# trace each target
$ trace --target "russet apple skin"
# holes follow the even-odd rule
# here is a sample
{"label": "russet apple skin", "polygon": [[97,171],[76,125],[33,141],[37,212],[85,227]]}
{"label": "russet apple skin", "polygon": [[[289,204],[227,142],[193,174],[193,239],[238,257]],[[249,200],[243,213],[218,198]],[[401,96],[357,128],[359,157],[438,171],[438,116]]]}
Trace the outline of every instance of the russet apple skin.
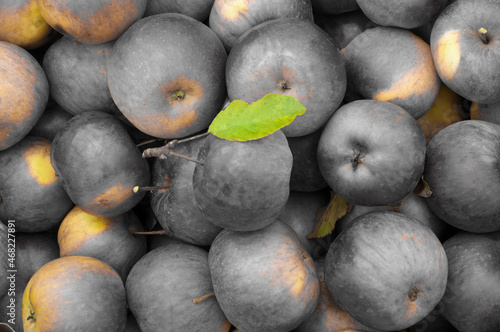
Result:
{"label": "russet apple skin", "polygon": [[500,153],[500,126],[495,124],[479,120],[465,120],[453,124],[441,130],[430,142],[427,147],[424,178],[433,194],[427,199],[428,206],[442,219],[451,225],[459,229],[471,232],[492,232],[500,229],[500,184],[498,180]]}
{"label": "russet apple skin", "polygon": [[448,262],[442,245],[432,230],[417,220],[396,212],[385,211],[367,213],[357,218],[344,229],[332,243],[326,256],[325,265],[325,283],[333,299],[356,320],[369,327],[386,331],[396,331],[408,328],[426,316],[439,302],[445,291],[448,272]]}
{"label": "russet apple skin", "polygon": [[200,149],[197,159],[204,165],[197,164],[194,170],[193,179],[193,186],[195,201],[207,221],[220,227],[240,231],[250,231],[262,228],[272,223],[279,215],[287,202],[290,190],[289,185],[292,166],[292,155],[283,131],[279,130],[261,139],[240,142],[222,139],[212,134],[206,137],[204,144]]}
{"label": "russet apple skin", "polygon": [[113,100],[123,115],[138,129],[151,136],[162,138],[179,138],[195,134],[207,128],[217,113],[221,110],[226,97],[225,70],[227,55],[223,45],[212,30],[202,23],[186,15],[174,13],[164,13],[144,18],[137,22],[118,38],[113,47],[108,64],[108,84]]}
{"label": "russet apple skin", "polygon": [[247,31],[263,22],[281,18],[295,18],[304,19],[313,22],[313,12],[311,2],[307,0],[275,0],[271,1],[265,0],[215,0],[209,15],[209,27],[215,32],[222,42],[228,53],[236,43],[240,37]]}
{"label": "russet apple skin", "polygon": [[[436,68],[442,81],[455,92],[461,96],[473,102],[489,104],[500,101],[500,75],[498,74],[500,66],[500,45],[497,39],[500,34],[500,2],[488,0],[484,1],[469,0],[465,1],[456,1],[445,8],[437,18],[431,32],[430,44]],[[481,37],[479,32],[482,28],[486,29],[484,42]]]}
{"label": "russet apple skin", "polygon": [[88,111],[99,111],[111,113],[113,102],[108,86],[107,73],[107,62],[109,58],[114,41],[97,44],[84,44],[73,40],[66,36],[63,37],[51,44],[45,53],[42,66],[47,76],[49,84],[50,95],[55,102],[72,115],[76,115]]}
{"label": "russet apple skin", "polygon": [[313,259],[301,245],[299,240],[292,228],[281,221],[277,220],[268,226],[258,230],[249,232],[239,232],[226,229],[219,233],[212,245],[209,252],[208,260],[215,296],[229,321],[238,328],[246,332],[268,331],[279,332],[291,331],[315,310],[319,297],[320,286]]}
{"label": "russet apple skin", "polygon": [[[156,190],[151,193],[151,207],[162,229],[166,230],[169,235],[191,244],[202,246],[209,246],[222,228],[212,223],[208,222],[203,214],[198,208],[196,204],[193,187],[193,175],[196,164],[188,160],[174,156],[170,156],[165,159],[156,158],[152,166],[152,185],[169,189],[164,189]],[[180,144],[175,147],[175,152],[196,159],[200,149],[204,143],[204,139],[200,138]]]}
{"label": "russet apple skin", "polygon": [[108,265],[94,258],[81,256],[72,256],[55,259],[44,265],[33,275],[25,289],[23,296],[22,314],[24,331],[28,332],[41,331],[52,331],[56,332],[71,331],[89,331],[116,332],[123,331],[127,317],[127,309],[125,287],[119,275]]}
{"label": "russet apple skin", "polygon": [[10,219],[16,220],[16,231],[31,233],[50,230],[58,226],[64,217],[74,205],[72,201],[64,189],[62,181],[58,179],[50,160],[51,142],[46,139],[38,137],[26,137],[7,150],[0,151],[0,218],[5,222]]}
{"label": "russet apple skin", "polygon": [[198,303],[194,303],[193,299],[209,294],[213,291],[210,272],[208,265],[208,253],[200,247],[184,243],[172,243],[161,247],[154,249],[142,257],[132,269],[126,281],[126,288],[129,307],[135,317],[142,332],[153,332],[165,330],[174,331],[207,331],[228,332],[231,326],[214,296],[208,297]]}
{"label": "russet apple skin", "polygon": [[42,16],[49,25],[60,33],[80,42],[88,44],[98,44],[107,42],[118,38],[126,29],[143,16],[147,5],[147,0],[112,0],[98,1],[94,0],[90,1],[66,0],[37,0],[38,7]]}
{"label": "russet apple skin", "polygon": [[426,143],[424,133],[416,120],[407,112],[403,108],[391,103],[371,99],[355,101],[341,106],[328,121],[318,142],[318,163],[323,177],[336,194],[352,204],[372,206],[381,205],[396,205],[405,197],[414,190],[424,170]]}
{"label": "russet apple skin", "polygon": [[0,6],[0,40],[6,41],[19,46],[27,50],[35,49],[51,41],[54,35],[54,31],[41,16],[36,0],[14,0],[12,1],[4,1]]}
{"label": "russet apple skin", "polygon": [[431,22],[434,17],[446,6],[448,0],[406,0],[403,2],[396,0],[356,0],[360,8],[371,21],[383,26],[393,26],[408,29],[416,28]]}
{"label": "russet apple skin", "polygon": [[239,99],[251,103],[270,93],[289,95],[294,97],[303,104],[307,111],[282,129],[286,136],[293,137],[306,135],[318,130],[335,111],[343,99],[347,85],[345,69],[338,49],[335,44],[323,30],[311,22],[306,20],[290,18],[284,18],[265,22],[247,31],[229,53],[226,69],[226,80],[229,100]]}
{"label": "russet apple skin", "polygon": [[408,112],[417,119],[424,115],[433,105],[438,95],[441,83],[435,67],[429,45],[416,35],[405,29],[394,27],[386,27],[380,26],[363,31],[358,35],[341,51],[342,53],[347,74],[348,90],[352,89],[367,99],[374,99],[393,103],[404,108]]}
{"label": "russet apple skin", "polygon": [[145,192],[133,193],[134,186],[148,186],[150,179],[150,171],[148,162],[142,157],[140,151],[127,132],[123,123],[108,113],[93,111],[82,113],[71,118],[59,132],[54,139],[51,150],[51,163],[62,182],[63,187],[73,202],[86,212],[90,214],[102,216],[116,216],[124,213],[139,203],[144,196]]}
{"label": "russet apple skin", "polygon": [[0,151],[9,148],[26,136],[36,123],[41,116],[47,104],[49,96],[49,87],[47,77],[41,66],[29,52],[18,46],[8,42],[0,41],[0,70],[3,76],[9,78],[0,81]]}
{"label": "russet apple skin", "polygon": [[472,332],[489,331],[498,331],[500,327],[500,316],[498,312],[500,300],[500,290],[498,286],[500,282],[500,263],[498,259],[500,252],[500,231],[481,234],[476,234],[462,231],[447,239],[443,244],[449,263],[449,272],[446,290],[438,307],[442,312],[443,316],[459,330]]}

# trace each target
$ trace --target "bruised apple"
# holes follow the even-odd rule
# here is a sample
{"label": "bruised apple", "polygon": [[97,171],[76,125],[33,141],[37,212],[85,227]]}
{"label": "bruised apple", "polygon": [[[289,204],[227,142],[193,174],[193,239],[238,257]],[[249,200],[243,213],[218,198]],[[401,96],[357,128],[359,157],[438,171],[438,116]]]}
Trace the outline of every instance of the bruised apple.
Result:
{"label": "bruised apple", "polygon": [[0,41],[0,71],[5,79],[0,80],[0,150],[4,150],[12,146],[26,136],[40,118],[47,104],[49,96],[49,87],[47,77],[41,66],[29,52],[18,46],[8,42]]}
{"label": "bruised apple", "polygon": [[51,162],[58,177],[62,182],[63,187],[73,202],[86,212],[90,214],[104,216],[117,216],[127,211],[139,203],[146,193],[133,193],[134,186],[145,186],[149,184],[150,172],[148,164],[120,121],[107,113],[95,111],[82,113],[71,118],[58,133],[54,139],[51,150]]}
{"label": "bruised apple", "polygon": [[364,98],[390,102],[402,107],[416,119],[424,115],[433,105],[438,95],[441,83],[434,64],[430,46],[419,37],[405,29],[394,27],[385,27],[381,26],[365,30],[353,39],[342,51],[347,74],[348,87],[359,93]]}
{"label": "bruised apple", "polygon": [[147,5],[147,0],[88,0],[84,1],[74,0],[37,0],[38,7],[42,16],[49,25],[62,34],[80,42],[90,44],[97,44],[107,42],[117,38],[131,25],[143,16]]}
{"label": "bruised apple", "polygon": [[221,110],[226,97],[225,74],[225,67],[227,55],[221,42],[212,30],[202,23],[186,15],[175,13],[164,13],[143,18],[130,27],[114,44],[108,64],[108,83],[112,98],[123,115],[138,129],[151,136],[163,138],[178,138],[191,135],[207,128],[217,113]]}
{"label": "bruised apple", "polygon": [[49,42],[54,35],[53,30],[47,22],[43,18],[38,8],[37,0],[15,0],[11,1],[3,1],[0,5],[0,40],[6,41],[28,50],[37,48]]}
{"label": "bruised apple", "polygon": [[208,261],[215,295],[223,311],[230,322],[239,329],[249,332],[268,331],[289,331],[295,328],[314,311],[319,298],[320,286],[313,260],[306,250],[302,247],[296,234],[291,227],[278,220],[265,227],[256,231],[240,232],[225,229],[216,237],[209,251]]}
{"label": "bruised apple", "polygon": [[44,138],[34,137],[26,137],[10,148],[0,152],[0,219],[6,222],[11,219],[16,221],[16,231],[32,233],[49,230],[57,227],[74,205],[72,201],[64,189],[61,179],[58,179],[50,160],[51,142]]}
{"label": "bruised apple", "polygon": [[45,331],[94,331],[119,332],[124,330],[127,317],[127,309],[125,287],[119,275],[110,267],[101,261],[94,258],[81,256],[70,256],[53,260],[43,266],[32,276],[24,292],[22,310],[24,332]]}
{"label": "bruised apple", "polygon": [[334,300],[355,319],[368,327],[385,331],[396,331],[410,327],[428,315],[441,299],[445,291],[448,273],[448,263],[443,245],[432,231],[416,219],[407,217],[399,213],[386,211],[367,213],[357,218],[346,227],[332,243],[327,254],[325,264],[325,283]]}

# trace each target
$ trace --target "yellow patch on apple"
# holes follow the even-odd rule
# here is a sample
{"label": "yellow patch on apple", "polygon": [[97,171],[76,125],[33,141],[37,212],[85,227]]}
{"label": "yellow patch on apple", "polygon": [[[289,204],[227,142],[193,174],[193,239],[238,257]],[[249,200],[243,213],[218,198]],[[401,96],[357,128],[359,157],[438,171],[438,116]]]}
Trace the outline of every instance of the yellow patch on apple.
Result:
{"label": "yellow patch on apple", "polygon": [[230,21],[236,20],[237,19],[245,13],[247,12],[248,8],[248,0],[236,0],[232,1],[226,1],[227,4],[222,5],[220,12],[221,17],[222,17]]}
{"label": "yellow patch on apple", "polygon": [[460,63],[461,53],[459,41],[460,36],[460,32],[456,30],[452,30],[447,32],[442,36],[441,36],[437,42],[437,46],[434,59],[435,61],[436,67],[442,78],[453,82],[455,75]]}
{"label": "yellow patch on apple", "polygon": [[39,145],[32,145],[24,152],[23,157],[26,163],[28,171],[30,175],[39,185],[44,186],[51,185],[57,181],[57,177],[54,169],[52,166],[50,159],[50,155],[51,143],[48,141]]}

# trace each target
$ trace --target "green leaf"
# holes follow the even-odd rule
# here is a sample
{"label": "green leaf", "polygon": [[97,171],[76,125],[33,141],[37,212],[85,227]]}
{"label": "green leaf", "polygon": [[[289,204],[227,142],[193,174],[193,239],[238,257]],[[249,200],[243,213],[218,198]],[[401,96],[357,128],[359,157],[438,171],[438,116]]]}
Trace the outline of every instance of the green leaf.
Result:
{"label": "green leaf", "polygon": [[336,194],[331,190],[331,199],[328,205],[324,209],[320,210],[319,217],[313,232],[307,236],[309,239],[316,238],[321,238],[326,236],[332,233],[335,227],[336,222],[345,215],[352,210],[353,205],[347,202],[342,198]]}
{"label": "green leaf", "polygon": [[432,194],[432,192],[428,183],[424,180],[423,176],[422,175],[414,190],[414,193],[419,196],[425,198],[427,198],[431,196]]}
{"label": "green leaf", "polygon": [[299,101],[292,96],[270,93],[253,103],[249,104],[241,100],[235,100],[230,103],[228,107],[219,113],[212,122],[208,129],[209,132],[220,138],[235,141],[245,141],[258,139],[269,135],[293,122],[296,116],[304,114],[306,109]]}

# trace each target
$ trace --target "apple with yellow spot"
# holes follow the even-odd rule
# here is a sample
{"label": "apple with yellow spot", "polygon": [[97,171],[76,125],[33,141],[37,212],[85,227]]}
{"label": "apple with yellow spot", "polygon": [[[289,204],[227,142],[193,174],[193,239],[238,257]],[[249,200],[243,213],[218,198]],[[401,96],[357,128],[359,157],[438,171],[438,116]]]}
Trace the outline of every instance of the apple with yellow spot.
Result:
{"label": "apple with yellow spot", "polygon": [[448,262],[444,248],[432,230],[417,220],[396,212],[385,211],[365,213],[351,222],[332,242],[325,259],[325,283],[334,301],[355,319],[368,327],[385,331],[397,331],[410,327],[428,315],[441,299],[446,289],[448,270]]}
{"label": "apple with yellow spot", "polygon": [[405,29],[394,27],[375,27],[364,31],[357,36],[341,51],[343,56],[347,75],[348,90],[354,90],[364,98],[390,102],[402,107],[416,119],[424,115],[433,105],[438,95],[441,83],[433,62],[432,54],[429,45],[419,37]]}
{"label": "apple with yellow spot", "polygon": [[98,44],[107,42],[117,38],[130,26],[139,19],[143,17],[148,0],[89,0],[85,1],[73,0],[36,0],[41,15],[50,26],[60,33],[80,42],[88,44]]}
{"label": "apple with yellow spot", "polygon": [[9,148],[26,136],[36,123],[41,116],[47,104],[49,97],[49,87],[47,77],[41,66],[29,52],[18,46],[8,42],[0,41],[0,71],[5,79],[0,80],[0,151]]}
{"label": "apple with yellow spot", "polygon": [[481,120],[493,123],[500,125],[500,101],[495,103],[487,104],[476,103],[472,103],[470,107],[470,120]]}
{"label": "apple with yellow spot", "polygon": [[144,227],[136,214],[131,210],[114,217],[93,216],[85,212],[79,207],[75,206],[66,216],[60,225],[57,236],[61,257],[72,256],[87,256],[97,258],[112,267],[121,277],[124,282],[133,266],[147,251],[147,245],[146,238],[142,235],[134,235],[134,233],[144,231]]}
{"label": "apple with yellow spot", "polygon": [[488,104],[500,101],[500,77],[496,68],[500,68],[500,45],[497,40],[500,33],[500,2],[491,0],[466,0],[453,2],[440,13],[431,31],[430,45],[436,68],[442,81],[456,93],[473,102]]}
{"label": "apple with yellow spot", "polygon": [[217,236],[209,250],[208,260],[215,296],[229,321],[237,328],[246,332],[269,331],[291,331],[313,312],[318,302],[320,290],[320,286],[313,259],[302,246],[294,230],[279,219],[269,225],[256,231],[242,232],[225,229]]}
{"label": "apple with yellow spot", "polygon": [[221,110],[226,97],[225,76],[225,67],[227,55],[221,42],[212,30],[202,23],[186,15],[175,13],[164,13],[143,18],[130,27],[115,43],[108,61],[108,83],[113,100],[123,115],[138,129],[151,136],[163,138],[177,138],[191,135],[207,128],[217,113]]}
{"label": "apple with yellow spot", "polygon": [[[464,106],[463,99],[462,97],[454,92],[446,85],[442,84],[436,99],[430,110],[417,120],[424,132],[426,137],[426,143],[428,144],[433,137],[441,130],[447,126],[460,121],[467,119],[469,116]],[[472,116],[472,106],[471,108],[471,118]]]}
{"label": "apple with yellow spot", "polygon": [[37,271],[29,281],[23,294],[22,311],[23,328],[25,332],[44,331],[94,331],[119,332],[124,330],[127,318],[127,309],[125,287],[119,275],[108,265],[97,259],[83,256],[70,256],[56,259],[46,264]]}
{"label": "apple with yellow spot", "polygon": [[51,164],[50,158],[51,142],[44,138],[34,137],[26,137],[8,150],[0,151],[0,219],[5,222],[9,220],[16,220],[16,232],[38,232],[52,229],[58,226],[74,205],[62,186],[62,181],[56,177],[56,173]]}
{"label": "apple with yellow spot", "polygon": [[43,18],[41,14],[36,0],[14,0],[0,3],[0,40],[9,42],[28,50],[35,49],[49,42],[54,36],[54,31],[50,26]]}
{"label": "apple with yellow spot", "polygon": [[271,1],[265,0],[215,0],[209,16],[209,27],[215,32],[222,42],[228,53],[236,43],[240,36],[252,28],[264,22],[281,18],[295,18],[302,19],[313,22],[313,8],[310,0],[275,0]]}
{"label": "apple with yellow spot", "polygon": [[58,178],[62,181],[62,186],[74,203],[87,213],[102,216],[117,216],[126,212],[139,203],[144,196],[145,192],[134,193],[133,188],[137,186],[148,186],[150,179],[150,172],[149,165],[146,160],[142,158],[140,151],[128,133],[123,123],[108,113],[93,111],[82,113],[71,118],[61,129],[53,140],[50,157]]}

